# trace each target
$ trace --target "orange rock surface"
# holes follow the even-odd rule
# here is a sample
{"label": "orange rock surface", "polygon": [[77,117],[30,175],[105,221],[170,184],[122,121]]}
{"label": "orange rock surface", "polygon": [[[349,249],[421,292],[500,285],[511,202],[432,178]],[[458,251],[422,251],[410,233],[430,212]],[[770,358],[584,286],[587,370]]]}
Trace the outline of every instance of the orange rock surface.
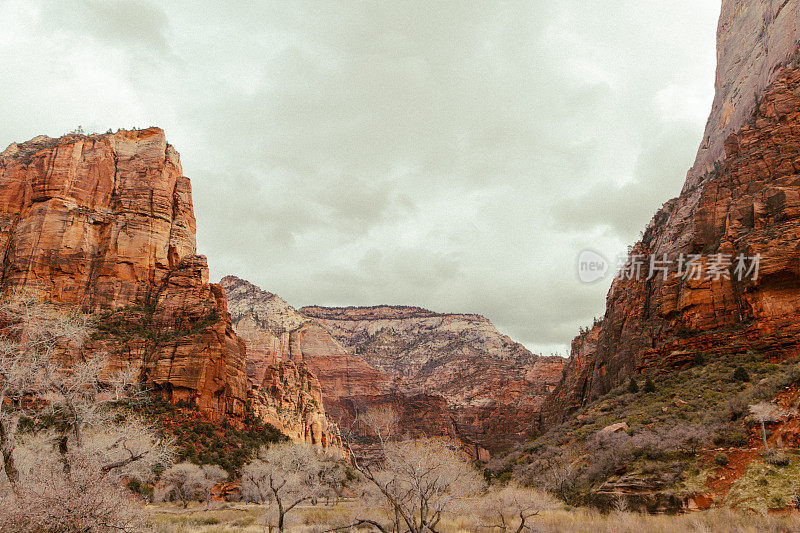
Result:
{"label": "orange rock surface", "polygon": [[124,338],[104,333],[87,345],[87,350],[108,349],[118,365],[140,367],[147,380],[169,398],[193,401],[208,419],[242,416],[246,394],[243,343],[233,334],[223,289],[209,283],[206,258],[195,254],[195,230],[190,181],[182,173],[179,156],[159,128],[102,135],[70,135],[57,139],[38,137],[23,144],[13,144],[0,154],[0,253],[3,259],[0,291],[7,296],[23,292],[74,306],[97,315],[100,328],[142,333]]}
{"label": "orange rock surface", "polygon": [[[795,38],[800,28],[797,4],[785,2],[726,0],[722,7],[718,38],[717,92],[703,143],[679,197],[666,202],[653,218],[630,255],[664,257],[674,262],[667,278],[615,279],[607,296],[605,317],[597,327],[575,339],[563,382],[548,399],[543,410],[542,425],[550,425],[564,419],[573,410],[609,390],[633,373],[656,367],[664,371],[690,364],[695,352],[723,354],[755,350],[775,359],[800,356],[800,156],[800,69]],[[699,254],[705,272],[715,255],[760,257],[758,276],[745,275],[739,280],[733,264],[719,279],[685,279],[676,273],[679,254]]]}
{"label": "orange rock surface", "polygon": [[300,368],[308,365],[310,381],[319,380],[325,413],[343,429],[354,436],[351,443],[356,454],[367,458],[378,452],[369,443],[370,429],[358,421],[360,416],[372,410],[390,409],[396,418],[396,424],[392,431],[407,436],[446,436],[463,441],[466,449],[473,457],[487,457],[483,448],[464,439],[453,422],[449,405],[445,398],[434,391],[429,392],[402,390],[400,380],[370,364],[350,348],[343,345],[318,321],[303,315],[277,296],[235,276],[226,276],[221,282],[229,297],[232,320],[237,333],[247,340],[248,346],[258,347],[248,352],[247,365],[249,379],[257,382],[264,379],[272,365],[295,364]]}
{"label": "orange rock surface", "polygon": [[340,342],[367,363],[391,378],[392,393],[408,397],[438,395],[445,399],[453,426],[452,431],[441,425],[441,432],[453,431],[464,442],[494,453],[502,451],[525,439],[535,427],[542,401],[560,380],[564,359],[557,357],[542,357],[535,355],[497,330],[487,318],[472,314],[442,314],[414,307],[378,306],[365,308],[339,308],[305,307],[300,312],[322,325]]}
{"label": "orange rock surface", "polygon": [[305,364],[296,364],[291,361],[274,363],[266,367],[262,381],[250,389],[249,393],[253,401],[254,414],[265,422],[269,423],[294,440],[315,446],[319,449],[341,452],[343,448],[338,428],[327,419],[323,405],[322,392],[319,381],[308,369]]}

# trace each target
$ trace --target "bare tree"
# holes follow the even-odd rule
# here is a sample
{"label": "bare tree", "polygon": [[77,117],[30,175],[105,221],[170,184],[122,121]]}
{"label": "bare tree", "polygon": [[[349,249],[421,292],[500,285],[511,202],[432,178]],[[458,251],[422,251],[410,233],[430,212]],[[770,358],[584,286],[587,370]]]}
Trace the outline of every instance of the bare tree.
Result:
{"label": "bare tree", "polygon": [[708,427],[701,424],[691,424],[687,425],[678,425],[665,432],[660,435],[664,448],[675,447],[688,454],[695,454],[703,446],[707,445],[711,440],[711,432]]}
{"label": "bare tree", "polygon": [[205,477],[201,467],[192,463],[183,462],[174,465],[163,472],[160,478],[157,499],[162,500],[176,499],[182,502],[184,508],[187,508],[190,501],[195,498],[203,492]]}
{"label": "bare tree", "polygon": [[512,531],[520,533],[527,528],[528,521],[542,511],[557,508],[559,503],[547,493],[528,488],[524,488],[514,484],[510,484],[505,486],[492,488],[474,504],[477,506],[477,513],[486,527],[492,529],[498,529],[503,532]]}
{"label": "bare tree", "polygon": [[372,406],[363,413],[358,415],[358,421],[377,436],[382,443],[391,437],[396,433],[396,427],[398,423],[398,416],[396,410],[390,406]]}
{"label": "bare tree", "polygon": [[0,338],[0,445],[6,476],[12,485],[18,480],[18,472],[14,463],[14,453],[20,419],[34,420],[41,412],[46,403],[41,401],[42,395],[47,393],[56,369],[54,362],[56,351],[67,344],[82,342],[86,335],[85,319],[75,312],[44,305],[30,298],[19,298],[0,305],[0,322],[3,328]]}
{"label": "bare tree", "polygon": [[[383,501],[394,515],[394,530],[399,531],[403,526],[413,533],[428,531],[435,532],[443,516],[457,507],[458,502],[476,495],[483,487],[483,480],[467,461],[456,444],[446,439],[423,439],[403,442],[388,442],[383,445],[384,463],[380,470],[374,470],[368,465],[353,464],[366,480],[374,496]],[[387,530],[375,520],[362,518],[356,523],[368,523],[383,531]]]}
{"label": "bare tree", "polygon": [[276,525],[279,531],[284,531],[286,515],[303,502],[314,501],[326,495],[330,488],[324,481],[324,472],[327,464],[313,449],[304,445],[289,442],[276,444],[261,449],[255,459],[242,468],[242,494],[246,500],[258,503],[274,503],[276,507]]}
{"label": "bare tree", "polygon": [[201,494],[203,495],[207,510],[209,507],[210,499],[213,493],[214,486],[228,478],[227,472],[217,465],[203,465],[201,469],[203,477],[201,487]]}
{"label": "bare tree", "polygon": [[0,498],[0,530],[6,532],[24,532],[37,531],[68,532],[89,531],[95,532],[132,531],[139,525],[141,514],[130,494],[118,481],[99,472],[93,459],[76,452],[70,452],[70,469],[67,473],[63,467],[61,456],[50,447],[33,451],[25,443],[17,451],[22,463],[29,463],[29,467],[22,466],[15,492]]}
{"label": "bare tree", "polygon": [[334,505],[337,504],[347,484],[348,479],[346,465],[342,462],[329,457],[324,459],[322,463],[319,475],[323,487],[328,488],[324,492],[326,500],[326,504],[330,504],[332,499]]}
{"label": "bare tree", "polygon": [[760,423],[761,429],[762,439],[765,449],[769,450],[767,439],[765,423],[770,422],[775,422],[780,420],[791,413],[791,412],[766,401],[763,401],[749,406],[750,415],[753,420]]}
{"label": "bare tree", "polygon": [[[129,530],[135,526],[138,518],[130,492],[123,487],[123,479],[153,480],[155,468],[162,466],[171,460],[171,452],[156,445],[157,440],[154,430],[130,415],[123,421],[114,421],[102,426],[95,424],[85,433],[82,446],[63,446],[64,438],[60,429],[37,428],[33,431],[26,431],[18,437],[14,453],[18,470],[18,477],[0,503],[4,511],[0,513],[13,523],[30,525],[27,531],[94,531]],[[0,531],[15,530],[0,520]]]}
{"label": "bare tree", "polygon": [[[344,436],[350,452],[353,466],[364,480],[363,500],[374,502],[371,511],[380,505],[386,506],[393,520],[391,528],[395,532],[405,528],[412,532],[435,531],[443,515],[457,508],[457,502],[476,494],[483,485],[483,480],[467,461],[457,444],[445,438],[437,438],[395,442],[398,415],[391,406],[372,407],[356,419],[378,437],[383,457],[382,464],[374,465],[360,461],[352,449],[353,434],[344,431]],[[339,528],[369,525],[381,531],[388,531],[387,526],[373,515],[357,517],[351,524]]]}
{"label": "bare tree", "polygon": [[[128,529],[130,515],[121,501],[129,501],[129,494],[122,486],[123,478],[151,479],[155,469],[172,462],[171,443],[159,439],[155,430],[130,413],[117,409],[141,393],[132,372],[109,372],[109,359],[101,354],[91,359],[73,360],[88,332],[86,318],[68,308],[53,306],[23,298],[0,304],[0,448],[3,458],[3,468],[11,490],[1,500],[6,515],[16,517],[31,525],[28,529],[67,531],[83,529],[66,525],[72,523],[93,524],[88,530]],[[18,463],[27,456],[36,458],[21,467]],[[20,424],[24,419],[26,431],[20,434]]]}

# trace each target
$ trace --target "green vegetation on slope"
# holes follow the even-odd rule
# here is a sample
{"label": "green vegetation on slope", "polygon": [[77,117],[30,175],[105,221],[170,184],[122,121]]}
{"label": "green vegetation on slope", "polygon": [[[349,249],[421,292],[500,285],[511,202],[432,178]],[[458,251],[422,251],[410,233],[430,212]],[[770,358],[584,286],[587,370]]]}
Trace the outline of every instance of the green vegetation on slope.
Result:
{"label": "green vegetation on slope", "polygon": [[[800,382],[800,364],[795,360],[771,363],[763,354],[750,351],[720,357],[701,353],[695,354],[693,366],[680,370],[652,371],[624,382],[604,396],[579,410],[568,421],[489,465],[489,479],[507,479],[510,473],[524,483],[546,488],[570,504],[598,503],[598,495],[603,492],[650,492],[680,498],[702,491],[711,471],[721,463],[715,463],[715,455],[726,456],[717,450],[747,447],[749,441],[748,432],[755,426],[747,419],[748,406],[761,400],[771,400],[790,385]],[[783,487],[780,501],[786,506],[788,487]],[[648,508],[662,504],[646,500]],[[779,467],[770,466],[776,473]]]}
{"label": "green vegetation on slope", "polygon": [[782,509],[796,504],[798,484],[800,477],[800,458],[794,456],[789,459],[789,464],[781,466],[768,464],[759,460],[754,461],[749,464],[745,473],[735,481],[725,498],[725,504],[743,510],[754,511],[764,515],[769,510]]}
{"label": "green vegetation on slope", "polygon": [[177,461],[187,461],[197,464],[216,464],[227,471],[231,479],[239,475],[241,467],[252,458],[261,446],[272,443],[285,441],[289,439],[275,428],[251,416],[246,415],[243,423],[237,428],[226,420],[216,423],[205,422],[194,407],[182,402],[173,404],[153,394],[147,403],[139,407],[140,413],[155,423],[163,436],[174,439],[177,455]]}

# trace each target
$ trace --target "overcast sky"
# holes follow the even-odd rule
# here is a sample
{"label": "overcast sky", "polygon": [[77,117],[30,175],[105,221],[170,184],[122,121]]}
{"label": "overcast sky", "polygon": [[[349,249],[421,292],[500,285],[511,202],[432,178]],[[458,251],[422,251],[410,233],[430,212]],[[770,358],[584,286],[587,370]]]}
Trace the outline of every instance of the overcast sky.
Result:
{"label": "overcast sky", "polygon": [[357,1],[194,2],[0,0],[0,54],[3,63],[0,147],[41,134],[59,136],[81,125],[88,131],[159,125],[181,155],[185,174],[192,178],[200,253],[208,256],[213,281],[233,273],[282,296],[295,307],[309,304],[340,305],[410,304],[438,311],[479,313],[488,317],[504,332],[538,352],[565,351],[580,326],[603,314],[608,278],[587,286],[578,282],[575,263],[579,251],[589,246],[612,258],[635,240],[659,205],[678,193],[699,144],[712,99],[719,0],[545,0],[453,2]]}

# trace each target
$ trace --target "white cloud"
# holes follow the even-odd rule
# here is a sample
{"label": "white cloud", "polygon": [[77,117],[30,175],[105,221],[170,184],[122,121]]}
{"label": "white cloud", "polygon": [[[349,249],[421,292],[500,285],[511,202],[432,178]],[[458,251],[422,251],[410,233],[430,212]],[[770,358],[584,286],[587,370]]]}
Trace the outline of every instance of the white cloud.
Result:
{"label": "white cloud", "polygon": [[655,95],[654,100],[659,112],[659,119],[664,122],[686,122],[701,127],[705,125],[714,95],[708,91],[696,86],[679,85],[671,82]]}
{"label": "white cloud", "polygon": [[193,2],[110,4],[93,1],[28,3],[11,0],[0,4],[0,50],[9,76],[0,78],[7,113],[0,127],[0,146],[44,133],[57,136],[81,124],[88,129],[160,125],[181,154],[185,172],[193,181],[200,251],[208,255],[214,279],[233,272],[281,295],[293,304],[416,304],[436,310],[483,313],[510,335],[536,349],[564,351],[579,326],[602,314],[607,284],[581,285],[574,274],[574,260],[581,249],[590,246],[612,257],[632,240],[661,203],[677,193],[697,147],[713,89],[714,39],[719,2],[712,0],[458,2],[267,2],[226,5]]}

